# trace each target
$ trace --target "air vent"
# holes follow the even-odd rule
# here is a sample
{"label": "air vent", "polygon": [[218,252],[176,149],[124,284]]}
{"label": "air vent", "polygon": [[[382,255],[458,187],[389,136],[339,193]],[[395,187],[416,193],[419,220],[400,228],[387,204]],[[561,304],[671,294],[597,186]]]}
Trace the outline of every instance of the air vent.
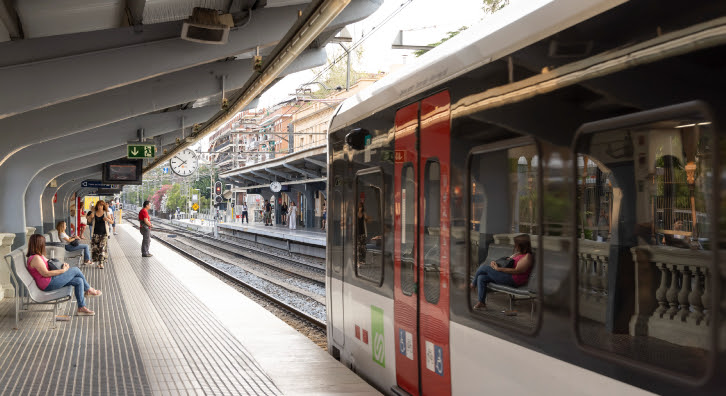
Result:
{"label": "air vent", "polygon": [[207,44],[227,44],[229,32],[233,24],[232,16],[229,14],[220,15],[218,10],[195,7],[191,17],[184,21],[181,34],[182,39],[195,42]]}
{"label": "air vent", "polygon": [[549,56],[555,58],[578,58],[587,56],[591,52],[593,45],[593,41],[569,42],[564,42],[556,40],[551,40],[549,48]]}

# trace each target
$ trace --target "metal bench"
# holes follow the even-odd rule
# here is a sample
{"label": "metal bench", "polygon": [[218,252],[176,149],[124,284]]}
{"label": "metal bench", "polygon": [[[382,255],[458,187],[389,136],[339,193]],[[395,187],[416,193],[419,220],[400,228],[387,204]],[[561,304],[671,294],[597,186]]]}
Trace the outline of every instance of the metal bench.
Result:
{"label": "metal bench", "polygon": [[65,249],[66,242],[60,240],[57,230],[52,230],[44,235],[46,239],[46,249],[50,256],[51,252],[51,247],[55,248],[52,252],[52,257],[57,258],[62,261],[67,263],[72,266],[79,266],[83,261],[83,250],[67,251]]}
{"label": "metal bench", "polygon": [[[15,318],[16,322],[15,327],[17,330],[21,312],[54,312],[51,320],[55,328],[55,320],[57,313],[57,308],[58,304],[70,301],[73,295],[73,290],[71,286],[67,286],[59,289],[47,292],[39,289],[26,267],[25,256],[22,249],[16,249],[4,257],[10,269],[11,280],[15,289],[15,295],[16,313]],[[44,310],[29,310],[30,304],[45,305],[52,305],[54,309]]]}
{"label": "metal bench", "polygon": [[[509,310],[512,311],[514,301],[530,300],[531,304],[531,310],[530,315],[533,317],[535,301],[537,297],[537,289],[536,273],[533,268],[526,284],[518,287],[509,286],[493,283],[489,283],[487,288],[492,291],[504,293],[508,295],[509,299]],[[499,258],[512,255],[513,245],[505,245],[491,244],[488,248],[488,254],[486,259],[482,264],[488,265],[491,261],[495,261]]]}

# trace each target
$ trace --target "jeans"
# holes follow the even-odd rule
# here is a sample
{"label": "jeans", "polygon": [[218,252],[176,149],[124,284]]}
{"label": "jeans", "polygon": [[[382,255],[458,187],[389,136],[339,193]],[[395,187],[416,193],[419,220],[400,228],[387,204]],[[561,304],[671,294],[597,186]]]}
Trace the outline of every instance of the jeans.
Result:
{"label": "jeans", "polygon": [[85,306],[84,294],[90,287],[81,271],[78,267],[70,267],[67,271],[62,274],[52,277],[50,283],[45,289],[45,291],[49,291],[56,290],[69,285],[73,287],[78,306],[79,309]]}
{"label": "jeans", "polygon": [[142,224],[140,228],[140,231],[143,237],[141,247],[142,255],[148,255],[150,246],[151,234],[150,228],[146,225]]}
{"label": "jeans", "polygon": [[249,225],[248,211],[243,211],[242,214],[242,218],[241,222],[245,222],[246,221]]}
{"label": "jeans", "polygon": [[77,246],[73,246],[69,244],[65,244],[65,250],[69,252],[71,252],[79,250],[84,249],[84,261],[89,261],[91,257],[90,256],[90,250],[89,245],[85,244],[78,244]]}
{"label": "jeans", "polygon": [[487,286],[490,283],[500,284],[508,286],[515,286],[513,279],[511,274],[498,271],[494,269],[488,264],[482,264],[477,271],[474,277],[474,283],[478,288],[478,302],[485,303]]}

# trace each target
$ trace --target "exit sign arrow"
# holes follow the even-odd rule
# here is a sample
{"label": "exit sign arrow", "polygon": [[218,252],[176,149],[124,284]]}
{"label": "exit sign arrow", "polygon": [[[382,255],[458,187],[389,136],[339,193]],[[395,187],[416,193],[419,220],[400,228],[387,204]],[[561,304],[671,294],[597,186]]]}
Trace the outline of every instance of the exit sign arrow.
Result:
{"label": "exit sign arrow", "polygon": [[156,145],[151,144],[127,143],[127,158],[132,159],[155,158],[156,150]]}

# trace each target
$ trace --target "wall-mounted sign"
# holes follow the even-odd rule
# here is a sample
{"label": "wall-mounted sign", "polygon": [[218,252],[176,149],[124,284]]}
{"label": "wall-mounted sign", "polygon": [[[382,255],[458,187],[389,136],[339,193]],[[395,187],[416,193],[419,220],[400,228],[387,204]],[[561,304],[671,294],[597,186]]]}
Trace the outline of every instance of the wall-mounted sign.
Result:
{"label": "wall-mounted sign", "polygon": [[127,158],[132,159],[155,158],[156,150],[156,146],[152,144],[128,143],[127,146]]}

